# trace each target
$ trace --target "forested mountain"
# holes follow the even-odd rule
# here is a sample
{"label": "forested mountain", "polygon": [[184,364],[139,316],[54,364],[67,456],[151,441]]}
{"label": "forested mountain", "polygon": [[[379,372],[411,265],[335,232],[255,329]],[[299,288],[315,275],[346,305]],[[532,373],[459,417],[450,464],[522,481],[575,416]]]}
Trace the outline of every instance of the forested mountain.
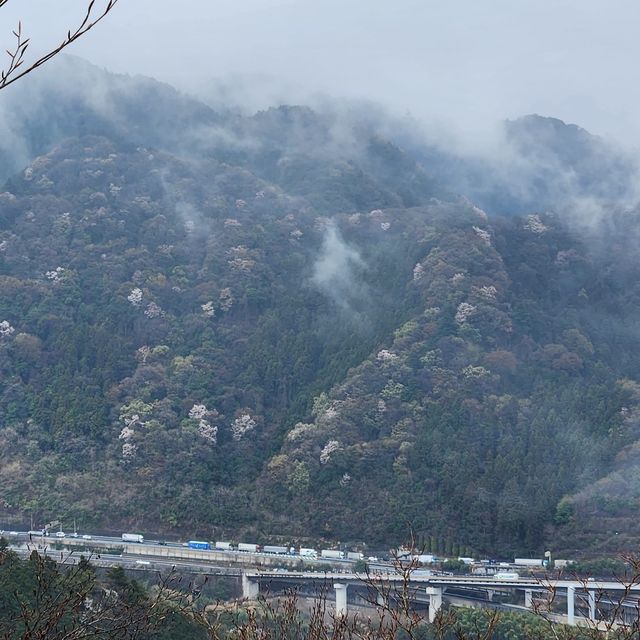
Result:
{"label": "forested mountain", "polygon": [[[570,172],[580,163],[581,191],[599,202],[598,222],[577,226],[580,209],[546,214],[547,204],[524,215],[486,215],[427,146],[417,153],[417,142],[404,148],[367,119],[283,105],[248,117],[219,112],[152,80],[114,76],[68,61],[56,78],[74,77],[76,83],[42,81],[29,86],[28,109],[12,112],[2,144],[2,170],[8,178],[0,196],[0,486],[7,513],[63,518],[90,526],[292,541],[304,537],[392,544],[405,539],[410,529],[436,549],[467,547],[478,552],[539,552],[545,544],[563,549],[616,548],[633,543],[640,496],[637,491],[640,394],[637,233],[640,212],[617,204],[631,192],[632,164],[612,152],[595,181],[595,155],[569,153],[568,139],[593,147],[588,133],[537,117],[507,125],[526,155],[535,143]],[[535,183],[541,201],[553,199],[555,186]],[[8,110],[26,97],[10,94]]]}
{"label": "forested mountain", "polygon": [[571,125],[554,118],[530,115],[503,123],[501,128],[493,134],[494,138],[487,151],[462,152],[429,142],[424,136],[416,136],[411,127],[405,128],[401,122],[392,139],[415,158],[430,168],[432,175],[444,185],[456,192],[461,192],[488,212],[504,215],[551,211],[570,216],[577,209],[583,211],[591,209],[591,216],[601,207],[610,208],[620,203],[633,204],[637,201],[636,177],[640,168],[636,155],[623,150],[575,125]]}

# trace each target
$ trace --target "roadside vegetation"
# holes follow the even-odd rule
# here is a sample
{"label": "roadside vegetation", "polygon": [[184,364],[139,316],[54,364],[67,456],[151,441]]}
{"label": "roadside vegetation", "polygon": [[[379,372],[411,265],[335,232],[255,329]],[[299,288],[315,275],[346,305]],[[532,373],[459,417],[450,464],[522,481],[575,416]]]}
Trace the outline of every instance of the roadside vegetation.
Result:
{"label": "roadside vegetation", "polygon": [[568,627],[552,622],[550,616],[555,609],[553,591],[549,589],[545,607],[543,598],[538,600],[531,613],[526,614],[484,609],[460,608],[442,608],[432,625],[413,606],[417,592],[409,580],[416,564],[395,560],[395,568],[403,578],[398,586],[387,587],[365,572],[361,581],[370,594],[371,611],[344,616],[335,614],[328,592],[321,592],[304,609],[296,591],[277,595],[261,594],[256,601],[222,601],[203,596],[202,586],[184,582],[177,574],[157,575],[151,584],[146,584],[132,577],[122,567],[114,567],[100,577],[89,560],[81,556],[77,563],[58,563],[35,552],[22,560],[0,540],[0,639],[5,640],[79,640],[83,639],[192,640],[375,640],[605,640],[631,640],[637,637],[638,620],[619,628],[610,621],[602,626]]}

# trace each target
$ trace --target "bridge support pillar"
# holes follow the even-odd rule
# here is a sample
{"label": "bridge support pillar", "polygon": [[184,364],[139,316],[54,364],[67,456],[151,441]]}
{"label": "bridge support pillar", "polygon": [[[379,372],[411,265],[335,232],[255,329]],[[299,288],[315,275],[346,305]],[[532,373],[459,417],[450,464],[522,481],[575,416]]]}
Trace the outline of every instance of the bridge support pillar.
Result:
{"label": "bridge support pillar", "polygon": [[336,616],[346,616],[348,612],[347,605],[347,584],[343,583],[334,583],[333,587],[335,591],[336,597],[336,605],[335,610]]}
{"label": "bridge support pillar", "polygon": [[438,611],[442,608],[443,598],[443,591],[442,587],[430,587],[432,586],[426,588],[426,592],[429,597],[429,609],[428,614],[429,618],[429,622],[432,623],[435,621]]}
{"label": "bridge support pillar", "polygon": [[524,603],[526,608],[530,609],[532,608],[533,600],[533,591],[530,589],[526,589],[525,592]]}
{"label": "bridge support pillar", "polygon": [[567,625],[575,625],[575,586],[567,586]]}
{"label": "bridge support pillar", "polygon": [[597,618],[596,605],[596,594],[594,590],[589,590],[588,593],[589,615],[589,619],[594,622]]}
{"label": "bridge support pillar", "polygon": [[244,572],[242,575],[242,591],[243,599],[254,600],[258,598],[259,592],[259,582],[250,580]]}
{"label": "bridge support pillar", "polygon": [[385,606],[386,602],[386,599],[384,594],[382,591],[378,591],[376,595],[376,604],[381,607]]}

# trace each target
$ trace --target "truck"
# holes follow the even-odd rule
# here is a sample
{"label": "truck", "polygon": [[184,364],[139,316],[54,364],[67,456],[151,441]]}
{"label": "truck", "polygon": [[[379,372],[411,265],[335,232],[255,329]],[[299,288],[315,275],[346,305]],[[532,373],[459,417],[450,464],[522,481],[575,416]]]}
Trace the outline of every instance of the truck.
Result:
{"label": "truck", "polygon": [[343,551],[335,550],[329,550],[323,549],[325,550],[321,550],[321,557],[328,559],[340,559],[338,560],[344,559],[344,555],[345,555]]}
{"label": "truck", "polygon": [[193,541],[188,541],[188,547],[192,549],[208,550],[210,549],[210,545],[208,542],[191,540]]}
{"label": "truck", "polygon": [[259,552],[259,545],[251,543],[239,543],[238,546],[238,551],[242,552],[255,553]]}
{"label": "truck", "polygon": [[432,564],[438,562],[437,556],[430,554],[418,554],[412,556],[412,560],[417,562],[421,564]]}
{"label": "truck", "polygon": [[497,580],[516,580],[520,578],[519,573],[516,572],[502,571],[494,573],[493,578]]}
{"label": "truck", "polygon": [[123,533],[121,537],[123,542],[143,543],[144,539],[143,535],[139,534],[127,533]]}
{"label": "truck", "polygon": [[516,565],[525,566],[529,566],[542,567],[544,563],[543,559],[539,558],[514,558],[514,564]]}
{"label": "truck", "polygon": [[265,545],[263,548],[263,552],[268,554],[287,555],[290,550],[286,547],[282,546],[270,545]]}
{"label": "truck", "polygon": [[309,548],[302,548],[302,546],[299,550],[299,556],[309,558],[314,558],[314,559],[318,557],[317,551],[315,549]]}
{"label": "truck", "polygon": [[364,554],[360,552],[348,552],[347,555],[347,559],[350,560],[355,561],[364,560]]}
{"label": "truck", "polygon": [[231,542],[217,541],[215,543],[215,548],[216,550],[227,551],[231,551],[233,550]]}
{"label": "truck", "polygon": [[469,557],[458,557],[458,561],[463,563],[466,565],[471,565],[475,563],[475,561],[473,558]]}

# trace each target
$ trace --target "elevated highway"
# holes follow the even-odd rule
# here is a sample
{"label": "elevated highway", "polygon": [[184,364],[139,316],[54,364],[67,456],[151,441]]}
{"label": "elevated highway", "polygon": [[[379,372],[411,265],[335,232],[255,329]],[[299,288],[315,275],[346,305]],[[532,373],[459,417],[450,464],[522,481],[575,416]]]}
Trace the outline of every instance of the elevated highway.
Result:
{"label": "elevated highway", "polygon": [[[470,593],[480,590],[487,591],[489,601],[493,593],[500,590],[524,592],[524,610],[533,610],[534,593],[545,597],[561,595],[566,599],[566,616],[555,616],[562,622],[572,625],[588,622],[597,623],[597,602],[606,594],[631,597],[640,595],[640,583],[631,584],[618,581],[543,580],[535,578],[494,578],[483,576],[453,576],[429,575],[418,571],[410,573],[408,577],[395,573],[364,574],[337,572],[278,572],[261,571],[243,573],[243,595],[248,598],[256,598],[262,586],[272,590],[313,584],[326,589],[328,585],[332,585],[336,595],[336,612],[346,614],[348,610],[347,589],[367,584],[374,588],[382,586],[397,588],[407,584],[418,593],[422,590],[428,596],[429,620],[433,622],[447,595],[447,589],[454,590],[457,598],[464,598],[465,590],[469,591],[470,599],[475,599]],[[576,594],[583,596],[588,608],[588,614],[584,620],[580,620],[581,616],[576,616]]]}
{"label": "elevated highway", "polygon": [[[314,567],[315,571],[290,570],[291,567],[300,568],[301,557],[246,552],[192,549],[180,543],[147,542],[143,543],[124,543],[121,538],[104,536],[55,538],[14,532],[5,535],[13,546],[25,554],[35,549],[56,559],[71,562],[82,553],[90,553],[92,562],[98,566],[124,566],[130,569],[149,570],[168,570],[178,567],[203,574],[242,577],[243,596],[254,599],[262,589],[272,592],[289,588],[305,588],[310,592],[334,588],[336,599],[336,611],[347,613],[348,589],[354,592],[366,584],[383,585],[392,590],[401,586],[404,579],[390,564],[376,563],[368,576],[352,572],[353,562],[348,560],[304,559],[305,565]],[[628,611],[639,608],[640,584],[627,584],[617,581],[543,580],[532,577],[509,578],[484,576],[453,576],[435,575],[430,571],[417,570],[410,573],[410,586],[416,592],[415,602],[427,605],[429,619],[433,620],[445,601],[455,604],[466,600],[471,607],[484,599],[477,592],[486,593],[486,602],[490,602],[494,593],[509,591],[524,595],[524,607],[512,607],[512,610],[533,610],[535,597],[543,600],[553,593],[566,600],[566,614],[553,613],[548,617],[571,625],[589,622],[597,624],[598,609],[607,610],[607,597],[611,602],[624,595],[628,600]],[[587,612],[586,616],[576,615],[576,605]]]}

